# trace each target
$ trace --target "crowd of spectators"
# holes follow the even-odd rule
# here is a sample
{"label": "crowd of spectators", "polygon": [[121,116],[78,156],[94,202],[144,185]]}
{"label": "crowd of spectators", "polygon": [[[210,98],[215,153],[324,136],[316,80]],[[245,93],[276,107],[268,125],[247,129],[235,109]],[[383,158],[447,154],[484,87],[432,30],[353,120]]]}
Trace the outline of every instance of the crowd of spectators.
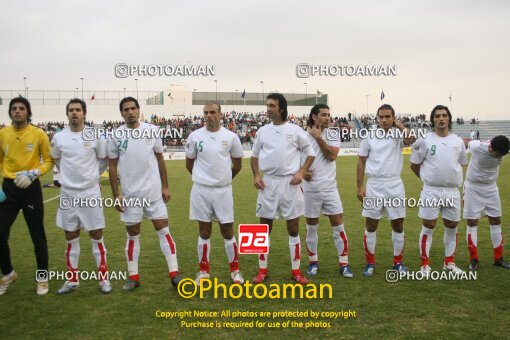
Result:
{"label": "crowd of spectators", "polygon": [[[424,114],[413,115],[409,114],[398,114],[397,112],[396,116],[397,120],[403,124],[404,126],[412,129],[415,128],[430,128],[431,124],[426,115]],[[361,126],[366,129],[375,128],[377,125],[377,119],[375,114],[363,114],[359,119]]]}

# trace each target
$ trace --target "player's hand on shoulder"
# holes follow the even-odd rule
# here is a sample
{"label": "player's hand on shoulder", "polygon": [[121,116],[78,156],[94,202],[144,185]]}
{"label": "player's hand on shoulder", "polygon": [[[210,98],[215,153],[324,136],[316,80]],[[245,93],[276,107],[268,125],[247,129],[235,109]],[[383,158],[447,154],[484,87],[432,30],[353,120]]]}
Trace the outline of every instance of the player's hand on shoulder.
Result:
{"label": "player's hand on shoulder", "polygon": [[307,130],[310,134],[311,135],[316,139],[317,139],[322,137],[322,133],[321,130],[314,125],[314,126],[308,128]]}
{"label": "player's hand on shoulder", "polygon": [[166,203],[170,200],[171,196],[171,195],[168,188],[163,188],[162,191],[162,198],[164,203]]}

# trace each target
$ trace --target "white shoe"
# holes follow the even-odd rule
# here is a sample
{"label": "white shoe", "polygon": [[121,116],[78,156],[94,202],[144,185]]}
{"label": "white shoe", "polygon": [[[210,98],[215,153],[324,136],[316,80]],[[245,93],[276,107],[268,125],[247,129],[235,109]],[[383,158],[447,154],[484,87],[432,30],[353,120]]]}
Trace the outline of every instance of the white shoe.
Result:
{"label": "white shoe", "polygon": [[202,280],[211,278],[210,277],[210,274],[205,271],[201,271],[197,273],[195,282],[196,282],[197,285],[200,285]]}
{"label": "white shoe", "polygon": [[422,265],[420,271],[425,275],[423,276],[428,277],[430,274],[432,270],[430,266],[428,265]]}
{"label": "white shoe", "polygon": [[79,288],[79,283],[75,282],[67,281],[65,281],[61,288],[57,291],[58,296],[59,295],[63,295],[72,292],[78,288]]}
{"label": "white shoe", "polygon": [[36,291],[37,295],[44,295],[48,293],[49,291],[49,285],[48,281],[44,281],[40,282],[37,282],[37,289]]}
{"label": "white shoe", "polygon": [[240,271],[238,270],[234,270],[236,271],[231,272],[231,278],[233,283],[236,284],[243,284],[245,280],[244,279]]}
{"label": "white shoe", "polygon": [[7,290],[10,284],[16,280],[17,279],[17,275],[16,272],[12,271],[10,274],[6,275],[3,276],[0,280],[0,295],[3,295]]}
{"label": "white shoe", "polygon": [[99,287],[101,292],[104,294],[108,294],[112,292],[112,288],[111,284],[109,280],[101,280],[99,283]]}
{"label": "white shoe", "polygon": [[443,266],[443,270],[450,271],[454,273],[459,273],[459,274],[464,272],[463,270],[456,266],[456,264],[452,262],[448,263]]}

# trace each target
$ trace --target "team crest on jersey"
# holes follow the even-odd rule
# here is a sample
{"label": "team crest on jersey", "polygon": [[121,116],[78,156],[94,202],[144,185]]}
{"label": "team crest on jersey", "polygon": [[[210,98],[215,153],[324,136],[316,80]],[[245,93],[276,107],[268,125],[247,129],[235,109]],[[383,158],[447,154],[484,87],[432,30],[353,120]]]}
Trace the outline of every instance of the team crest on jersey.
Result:
{"label": "team crest on jersey", "polygon": [[228,149],[228,141],[222,141],[222,148],[226,150]]}
{"label": "team crest on jersey", "polygon": [[152,139],[146,139],[146,141],[145,141],[147,145],[151,145],[152,143]]}
{"label": "team crest on jersey", "polygon": [[92,146],[92,142],[88,141],[84,141],[83,144],[84,149],[87,150],[91,148]]}
{"label": "team crest on jersey", "polygon": [[32,152],[34,149],[34,144],[26,144],[26,149],[28,152]]}
{"label": "team crest on jersey", "polygon": [[287,140],[289,143],[293,142],[293,135],[291,134],[287,134]]}

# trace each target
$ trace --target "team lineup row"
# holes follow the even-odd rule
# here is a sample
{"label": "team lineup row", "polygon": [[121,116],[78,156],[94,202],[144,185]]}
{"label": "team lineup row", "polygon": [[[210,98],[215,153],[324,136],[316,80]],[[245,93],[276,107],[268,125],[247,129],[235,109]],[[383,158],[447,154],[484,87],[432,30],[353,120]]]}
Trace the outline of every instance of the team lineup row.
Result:
{"label": "team lineup row", "polygon": [[[179,272],[175,243],[169,231],[166,204],[170,196],[161,140],[156,138],[132,138],[133,134],[118,134],[127,138],[85,140],[82,133],[87,110],[85,102],[74,98],[65,107],[70,126],[54,135],[50,146],[47,134],[29,123],[32,114],[29,101],[20,97],[11,100],[8,111],[13,125],[0,130],[0,155],[4,180],[0,194],[0,264],[3,276],[0,283],[0,296],[17,277],[11,262],[8,243],[10,228],[22,209],[34,245],[38,270],[48,270],[48,253],[43,221],[42,191],[38,177],[50,170],[54,163],[60,168],[62,197],[100,199],[99,176],[108,165],[112,195],[120,202],[132,199],[150,199],[150,206],[115,205],[127,230],[126,255],[129,278],[123,289],[130,292],[139,286],[138,260],[140,253],[140,224],[144,216],[151,220],[158,235],[161,249],[166,259],[171,283],[176,286],[182,278]],[[272,93],[267,96],[267,114],[272,123],[258,129],[252,151],[251,166],[258,194],[255,214],[271,231],[274,218],[280,215],[287,221],[291,262],[291,279],[304,286],[309,281],[300,271],[301,247],[299,232],[299,218],[304,215],[306,219],[306,246],[309,258],[308,274],[313,276],[318,274],[318,219],[321,213],[329,217],[341,275],[345,277],[353,277],[348,258],[348,240],[343,220],[343,209],[336,183],[336,161],[341,142],[328,139],[327,130],[331,119],[328,105],[316,104],[309,114],[306,131],[287,121],[287,103],[284,95]],[[357,173],[358,199],[404,199],[405,195],[401,174],[403,164],[402,147],[412,145],[411,169],[425,183],[419,199],[430,201],[447,200],[454,203],[448,206],[420,206],[419,213],[422,223],[419,245],[423,274],[431,273],[429,254],[434,229],[440,212],[444,223],[445,260],[443,270],[461,272],[454,262],[461,202],[459,187],[463,181],[462,166],[467,166],[466,147],[462,139],[450,133],[452,117],[447,107],[439,105],[433,109],[430,118],[433,128],[424,138],[416,140],[412,133],[395,119],[395,110],[389,105],[382,105],[377,112],[379,128],[384,130],[397,129],[403,132],[403,138],[379,138],[369,135],[360,145]],[[229,263],[232,282],[243,283],[244,279],[239,269],[238,249],[233,230],[234,212],[231,180],[241,171],[242,149],[238,136],[221,126],[221,106],[214,101],[204,105],[205,126],[190,133],[185,145],[186,167],[192,177],[193,185],[190,196],[190,220],[198,220],[199,234],[197,249],[200,270],[196,278],[197,285],[210,276],[209,259],[212,222],[218,220]],[[464,217],[468,223],[468,245],[471,263],[470,270],[478,270],[477,223],[483,211],[489,217],[495,264],[510,270],[510,265],[504,261],[501,226],[501,205],[496,181],[502,157],[508,153],[510,141],[504,136],[498,136],[488,143],[470,141],[471,159],[464,184]],[[67,242],[66,259],[68,272],[75,273],[59,290],[59,295],[71,292],[79,288],[78,271],[80,228],[88,231],[92,241],[93,252],[101,277],[107,277],[106,247],[103,240],[104,216],[102,207],[75,206],[57,210],[57,226],[64,230]],[[403,263],[405,206],[378,206],[364,209],[362,214],[366,219],[364,245],[366,257],[365,276],[373,276],[375,265],[376,232],[379,220],[386,214],[391,221],[394,253],[394,269],[400,272],[408,271]],[[136,98],[126,97],[118,105],[125,124],[118,129],[152,130],[157,127],[139,121],[140,107]],[[253,279],[254,284],[263,282],[268,278],[267,253],[258,257],[259,271]],[[49,291],[48,280],[37,282],[37,293],[41,295]],[[113,290],[108,280],[101,280],[98,286],[104,294]]]}

